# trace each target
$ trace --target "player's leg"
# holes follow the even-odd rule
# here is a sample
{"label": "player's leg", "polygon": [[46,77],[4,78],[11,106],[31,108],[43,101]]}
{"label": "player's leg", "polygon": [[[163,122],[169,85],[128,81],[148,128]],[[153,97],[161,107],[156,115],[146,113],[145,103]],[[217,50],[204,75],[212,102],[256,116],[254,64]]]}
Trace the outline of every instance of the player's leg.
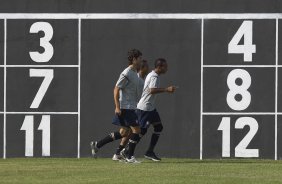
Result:
{"label": "player's leg", "polygon": [[115,115],[113,119],[112,124],[116,125],[121,127],[119,131],[113,132],[109,134],[105,137],[102,139],[98,141],[93,141],[90,143],[92,156],[95,156],[100,148],[101,148],[105,145],[109,143],[115,141],[113,140],[118,140],[127,135],[125,134],[129,127],[125,125],[124,118],[125,110],[122,110],[122,114],[119,116],[120,115]]}
{"label": "player's leg", "polygon": [[[140,128],[141,130],[140,129],[139,139],[137,143],[139,143],[141,139],[147,132],[147,128]],[[125,147],[121,152],[121,155],[125,158],[126,158],[128,154],[128,148],[129,150],[128,142]]]}
{"label": "player's leg", "polygon": [[138,143],[140,138],[139,133],[140,135],[141,130],[139,126],[140,125],[135,125],[137,126],[130,126],[132,132],[131,136],[129,140],[128,147],[128,154],[126,160],[127,162],[134,163],[139,162],[135,159],[134,154],[135,148],[137,144]]}
{"label": "player's leg", "polygon": [[[148,125],[147,120],[148,116],[148,112],[137,109],[135,112],[138,119],[138,124],[140,128],[139,139],[137,139],[136,144],[141,140],[141,137],[145,135],[147,131]],[[126,149],[122,150],[121,155],[125,158],[130,158],[130,147],[129,149],[130,141],[126,147]]]}
{"label": "player's leg", "polygon": [[154,132],[152,134],[150,143],[149,147],[144,156],[145,156],[145,158],[155,161],[160,161],[161,159],[155,155],[157,154],[154,153],[154,149],[159,139],[161,133],[163,129],[163,124],[162,126],[161,120],[157,111],[155,109],[151,114],[151,119],[153,123],[152,123],[154,130]]}
{"label": "player's leg", "polygon": [[131,129],[129,128],[125,131],[127,132],[119,132],[123,135],[126,135],[124,136],[123,136],[120,143],[118,148],[116,149],[116,153],[114,154],[112,159],[115,161],[117,161],[123,159],[123,156],[121,156],[120,152],[124,149],[127,144],[131,134]]}
{"label": "player's leg", "polygon": [[150,159],[154,161],[160,161],[161,159],[155,155],[157,154],[154,153],[154,149],[158,141],[162,130],[163,130],[163,126],[162,123],[158,122],[160,123],[158,123],[154,125],[153,124],[154,130],[154,131],[151,136],[151,139],[149,147],[144,156],[146,157],[144,158]]}
{"label": "player's leg", "polygon": [[115,141],[113,140],[118,140],[122,138],[122,136],[119,131],[115,131],[117,132],[113,132],[109,134],[105,137],[102,139],[98,141],[93,141],[90,143],[91,147],[92,155],[95,156],[100,148],[101,148],[105,145],[109,143]]}
{"label": "player's leg", "polygon": [[132,162],[135,163],[137,162],[135,158],[133,157],[135,148],[139,140],[140,128],[138,123],[138,119],[136,113],[134,109],[125,109],[123,113],[123,117],[124,123],[125,125],[130,127],[132,133],[131,134],[129,141],[129,153],[127,159],[126,157],[126,161],[132,163]]}

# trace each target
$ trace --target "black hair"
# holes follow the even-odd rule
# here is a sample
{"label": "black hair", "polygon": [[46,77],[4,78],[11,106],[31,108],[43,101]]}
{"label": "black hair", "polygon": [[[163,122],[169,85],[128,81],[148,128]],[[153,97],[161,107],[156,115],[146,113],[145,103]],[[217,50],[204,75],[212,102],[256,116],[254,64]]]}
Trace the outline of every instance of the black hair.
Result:
{"label": "black hair", "polygon": [[148,60],[142,60],[140,67],[142,69],[145,67],[148,62],[146,61]]}
{"label": "black hair", "polygon": [[155,68],[156,68],[163,65],[163,64],[167,62],[164,58],[159,58],[155,60]]}
{"label": "black hair", "polygon": [[142,60],[140,66],[140,68],[136,71],[138,72],[145,67],[148,62],[146,61],[148,60]]}
{"label": "black hair", "polygon": [[129,64],[130,66],[133,62],[133,59],[135,58],[139,58],[137,57],[142,56],[141,50],[140,52],[138,49],[132,49],[128,51],[128,58]]}

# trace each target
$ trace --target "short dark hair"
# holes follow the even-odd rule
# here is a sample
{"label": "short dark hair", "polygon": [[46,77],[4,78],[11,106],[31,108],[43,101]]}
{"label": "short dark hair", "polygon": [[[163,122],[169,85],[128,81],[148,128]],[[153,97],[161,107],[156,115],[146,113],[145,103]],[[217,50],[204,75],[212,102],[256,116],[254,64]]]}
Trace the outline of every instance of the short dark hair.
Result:
{"label": "short dark hair", "polygon": [[128,51],[128,57],[129,65],[131,65],[133,61],[134,58],[139,58],[137,57],[142,56],[141,50],[140,52],[138,49],[132,49]]}
{"label": "short dark hair", "polygon": [[167,62],[164,58],[159,58],[155,60],[155,68],[156,68],[163,65],[163,64]]}
{"label": "short dark hair", "polygon": [[146,61],[148,60],[142,60],[140,67],[142,69],[145,67],[148,62]]}

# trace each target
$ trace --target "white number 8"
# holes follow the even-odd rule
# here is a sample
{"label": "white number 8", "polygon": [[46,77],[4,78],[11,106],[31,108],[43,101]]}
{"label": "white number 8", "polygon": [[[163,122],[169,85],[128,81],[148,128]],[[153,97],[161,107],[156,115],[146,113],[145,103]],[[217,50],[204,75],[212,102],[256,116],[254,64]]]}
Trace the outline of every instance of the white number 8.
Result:
{"label": "white number 8", "polygon": [[39,31],[43,31],[45,35],[43,35],[45,36],[40,38],[40,46],[44,48],[44,52],[42,53],[40,53],[36,51],[35,52],[33,51],[29,52],[31,59],[36,62],[47,62],[52,58],[54,51],[53,47],[50,42],[51,38],[52,40],[53,33],[53,29],[49,22],[37,22],[33,24],[32,25],[30,28],[30,33],[38,33]]}
{"label": "white number 8", "polygon": [[[248,90],[251,84],[251,77],[249,73],[245,70],[241,69],[233,69],[229,74],[227,78],[227,84],[229,89],[230,89],[228,93],[227,92],[227,97],[226,99],[229,106],[231,109],[239,111],[244,110],[250,105],[251,101],[251,95]],[[241,100],[237,101],[234,97],[238,94],[242,96]],[[237,85],[236,82],[237,79],[241,79],[242,80],[242,84],[241,85]]]}

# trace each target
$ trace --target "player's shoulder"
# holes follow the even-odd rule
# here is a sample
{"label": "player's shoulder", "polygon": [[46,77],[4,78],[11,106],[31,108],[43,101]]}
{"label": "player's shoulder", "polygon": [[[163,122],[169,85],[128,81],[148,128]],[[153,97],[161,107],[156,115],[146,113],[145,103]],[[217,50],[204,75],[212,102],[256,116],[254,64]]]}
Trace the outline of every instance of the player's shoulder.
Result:
{"label": "player's shoulder", "polygon": [[130,71],[130,67],[126,67],[121,73],[122,74],[128,74]]}
{"label": "player's shoulder", "polygon": [[138,80],[137,72],[135,71],[129,66],[130,67],[125,68],[121,74],[121,75],[125,77],[129,80]]}
{"label": "player's shoulder", "polygon": [[125,68],[121,73],[121,75],[128,77],[132,76],[134,73],[131,72],[133,72],[131,68],[129,67]]}
{"label": "player's shoulder", "polygon": [[148,74],[146,78],[158,78],[159,77],[157,73],[153,70],[154,71],[152,71]]}

